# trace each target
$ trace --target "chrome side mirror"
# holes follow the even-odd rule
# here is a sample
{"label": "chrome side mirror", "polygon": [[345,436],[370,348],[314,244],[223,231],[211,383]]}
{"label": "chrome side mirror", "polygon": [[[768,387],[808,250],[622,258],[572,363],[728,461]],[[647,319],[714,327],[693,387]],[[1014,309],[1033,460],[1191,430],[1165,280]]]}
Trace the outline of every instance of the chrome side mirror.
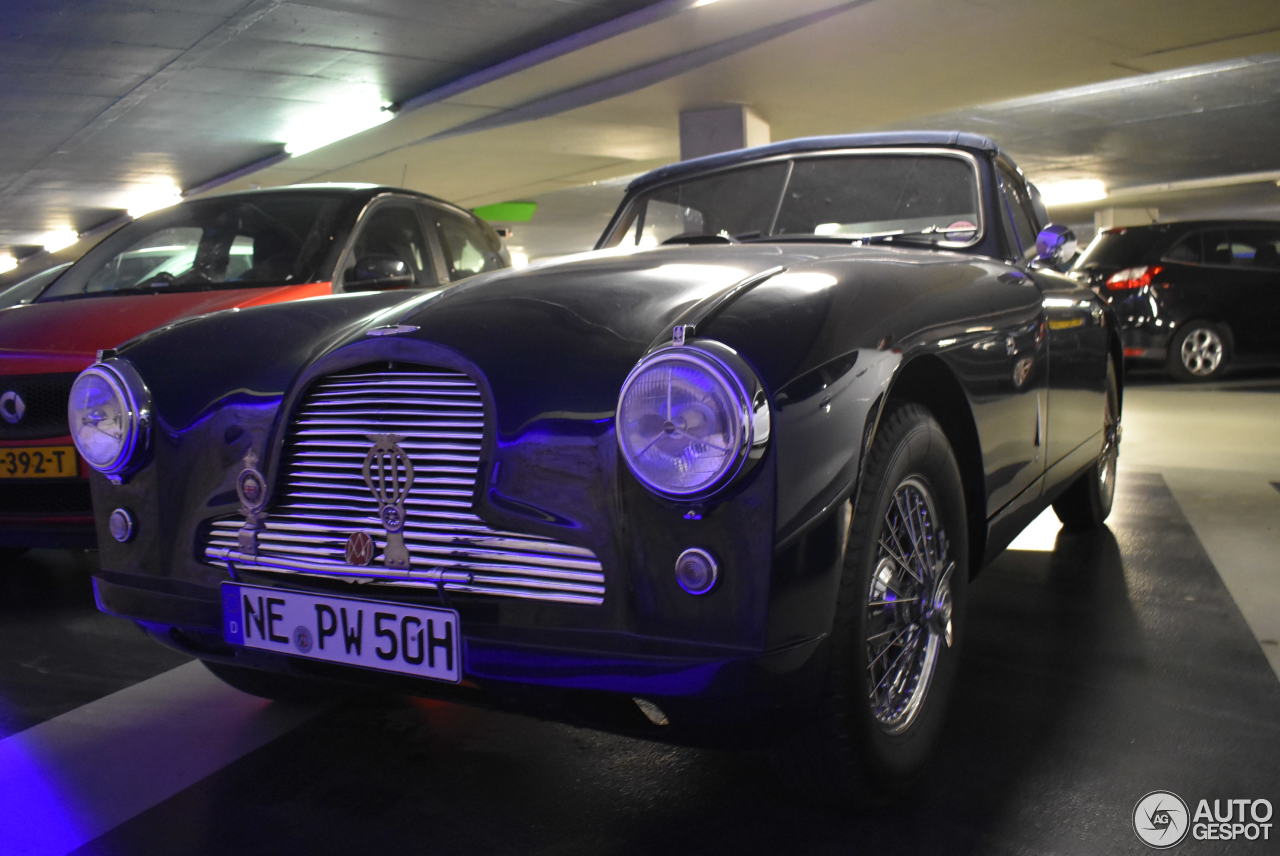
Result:
{"label": "chrome side mirror", "polygon": [[1078,243],[1073,231],[1064,225],[1050,224],[1040,231],[1036,240],[1036,261],[1041,265],[1058,268],[1063,266],[1073,258],[1077,251]]}

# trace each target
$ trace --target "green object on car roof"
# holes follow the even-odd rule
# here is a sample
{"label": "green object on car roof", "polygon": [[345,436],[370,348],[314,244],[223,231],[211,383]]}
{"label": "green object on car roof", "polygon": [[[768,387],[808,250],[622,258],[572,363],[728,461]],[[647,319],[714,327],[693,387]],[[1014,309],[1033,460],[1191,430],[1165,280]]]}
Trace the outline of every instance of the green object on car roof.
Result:
{"label": "green object on car roof", "polygon": [[537,202],[519,201],[509,201],[481,206],[474,208],[472,212],[486,221],[495,222],[530,222],[537,208]]}

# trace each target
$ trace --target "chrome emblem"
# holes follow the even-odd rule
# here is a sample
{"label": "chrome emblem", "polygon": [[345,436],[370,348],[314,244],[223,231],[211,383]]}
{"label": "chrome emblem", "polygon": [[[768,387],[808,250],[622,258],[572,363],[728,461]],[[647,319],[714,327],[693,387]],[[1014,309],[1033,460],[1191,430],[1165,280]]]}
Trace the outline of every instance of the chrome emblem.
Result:
{"label": "chrome emblem", "polygon": [[262,529],[263,515],[267,501],[267,493],[265,477],[256,467],[259,457],[251,448],[243,458],[243,467],[236,479],[236,492],[241,503],[240,512],[246,519],[238,534],[238,543],[241,552],[250,555],[257,555],[257,534]]}
{"label": "chrome emblem", "polygon": [[379,337],[414,332],[420,329],[418,326],[408,325],[383,325],[366,331],[367,336]]}
{"label": "chrome emblem", "polygon": [[16,424],[22,420],[26,409],[25,403],[17,391],[9,390],[0,395],[0,417],[10,424]]}
{"label": "chrome emblem", "polygon": [[348,565],[355,566],[367,566],[372,562],[374,550],[374,543],[372,538],[366,531],[357,531],[348,538],[345,547],[345,559]]}
{"label": "chrome emblem", "polygon": [[366,455],[363,465],[364,481],[379,504],[379,515],[387,535],[383,561],[386,568],[407,569],[411,564],[402,533],[404,522],[404,501],[413,485],[414,473],[411,461],[399,444],[405,437],[391,434],[367,435],[374,445]]}

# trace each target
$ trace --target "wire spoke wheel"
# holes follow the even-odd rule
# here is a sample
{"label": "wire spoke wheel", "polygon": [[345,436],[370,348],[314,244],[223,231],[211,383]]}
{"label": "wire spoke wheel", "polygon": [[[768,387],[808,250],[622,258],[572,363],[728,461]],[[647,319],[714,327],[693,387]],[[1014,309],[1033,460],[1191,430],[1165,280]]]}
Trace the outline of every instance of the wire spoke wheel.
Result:
{"label": "wire spoke wheel", "polygon": [[929,690],[941,650],[953,644],[951,584],[956,565],[950,556],[947,536],[938,517],[933,496],[925,480],[911,475],[897,486],[883,516],[878,544],[877,562],[869,584],[866,602],[866,664],[871,713],[880,727],[891,735],[903,732],[913,724]]}
{"label": "wire spoke wheel", "polygon": [[1103,447],[1097,463],[1099,495],[1109,510],[1113,500],[1121,434],[1121,430],[1118,391],[1114,382],[1109,382],[1106,394],[1106,402],[1104,416],[1104,438]]}

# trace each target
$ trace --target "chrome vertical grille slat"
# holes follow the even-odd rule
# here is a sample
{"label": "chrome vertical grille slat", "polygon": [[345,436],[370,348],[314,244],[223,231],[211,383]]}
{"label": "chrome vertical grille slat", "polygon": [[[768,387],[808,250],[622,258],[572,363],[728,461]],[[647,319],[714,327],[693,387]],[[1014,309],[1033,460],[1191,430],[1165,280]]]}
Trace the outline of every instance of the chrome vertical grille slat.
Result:
{"label": "chrome vertical grille slat", "polygon": [[[486,420],[483,399],[474,381],[459,372],[427,368],[347,372],[317,381],[295,413],[281,463],[280,491],[264,516],[253,553],[242,551],[239,538],[244,519],[238,515],[213,521],[205,547],[206,560],[244,570],[355,580],[398,586],[417,586],[476,595],[590,604],[603,603],[606,588],[601,564],[592,551],[542,536],[493,529],[472,511]],[[403,539],[409,555],[408,568],[387,568],[376,558],[370,566],[347,565],[346,542],[355,531],[367,531],[377,548],[376,557],[387,547],[387,535],[380,517],[380,504],[366,484],[362,468],[374,434],[393,434],[414,467],[413,484],[404,501]]]}

